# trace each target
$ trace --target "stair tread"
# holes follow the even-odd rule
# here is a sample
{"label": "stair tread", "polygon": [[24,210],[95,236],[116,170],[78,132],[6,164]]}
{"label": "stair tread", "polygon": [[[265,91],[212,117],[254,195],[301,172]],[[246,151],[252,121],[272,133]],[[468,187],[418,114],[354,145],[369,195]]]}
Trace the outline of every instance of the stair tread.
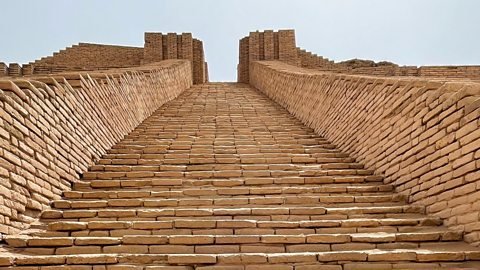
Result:
{"label": "stair tread", "polygon": [[[377,232],[373,233],[369,232],[363,233],[349,233],[323,234],[319,233],[315,234],[284,235],[250,235],[247,237],[267,238],[271,238],[273,237],[281,239],[282,237],[289,238],[287,237],[304,238],[329,236],[336,237],[347,236],[351,238],[350,240],[346,240],[346,242],[355,241],[356,238],[368,237],[377,238],[385,238],[397,236],[430,235],[451,233],[459,235],[463,232],[459,231],[452,231],[445,228],[426,229],[420,228],[414,231],[389,233],[387,232]],[[110,236],[106,237],[84,236],[75,236],[53,237],[45,237],[22,235],[10,235],[5,238],[6,242],[13,240],[21,239],[22,240],[28,240],[33,239],[38,240],[51,241],[71,239],[121,239],[125,237],[114,237]],[[180,234],[171,236],[157,235],[150,235],[146,237],[159,238],[166,238],[164,239],[184,237],[201,238],[207,237],[212,238],[223,238],[228,237],[241,238],[247,236],[237,235],[224,235],[220,234],[210,235],[207,234],[203,235],[185,235]],[[145,237],[145,235],[128,235],[129,238],[141,237]],[[289,243],[286,239],[284,243]],[[403,241],[409,241],[408,239]]]}
{"label": "stair tread", "polygon": [[203,206],[212,205],[235,205],[239,207],[247,207],[257,205],[281,205],[285,206],[294,205],[303,205],[320,206],[332,204],[351,204],[353,207],[356,203],[360,205],[368,203],[373,205],[393,203],[395,204],[405,202],[405,200],[393,194],[383,195],[378,194],[370,195],[318,195],[310,194],[310,195],[256,196],[240,196],[230,197],[222,196],[218,197],[206,196],[198,198],[194,197],[168,198],[125,198],[93,199],[65,199],[55,200],[51,203],[56,209],[81,208],[125,207],[134,206],[152,207],[171,206],[193,206],[198,205]]}
{"label": "stair tread", "polygon": [[287,253],[260,253],[192,254],[118,254],[114,253],[106,254],[86,254],[64,255],[46,255],[38,256],[4,254],[0,255],[0,261],[3,266],[18,265],[43,265],[47,264],[61,265],[66,263],[74,265],[79,264],[94,264],[98,263],[107,264],[117,264],[121,258],[123,263],[132,261],[140,256],[147,262],[148,259],[167,262],[171,264],[194,265],[199,263],[212,265],[223,262],[243,258],[244,264],[257,264],[258,262],[249,263],[244,260],[248,257],[255,257],[260,259],[260,264],[275,263],[329,262],[344,260],[355,262],[377,262],[402,261],[425,262],[452,261],[461,261],[478,258],[480,255],[480,250],[470,246],[453,244],[446,247],[419,249],[365,250],[353,251],[309,252]]}

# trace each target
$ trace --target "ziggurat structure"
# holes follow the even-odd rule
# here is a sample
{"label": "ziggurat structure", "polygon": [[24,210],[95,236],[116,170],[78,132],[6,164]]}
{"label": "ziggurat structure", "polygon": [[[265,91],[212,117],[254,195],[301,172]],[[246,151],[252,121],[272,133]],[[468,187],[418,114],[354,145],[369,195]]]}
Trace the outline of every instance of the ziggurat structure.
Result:
{"label": "ziggurat structure", "polygon": [[392,63],[357,60],[336,63],[297,47],[293,30],[251,32],[239,42],[238,83],[209,83],[202,42],[188,34],[145,33],[145,48],[81,43],[26,65],[0,64],[0,269],[156,270],[314,270],[478,268],[480,257],[480,95],[480,67],[402,67]]}

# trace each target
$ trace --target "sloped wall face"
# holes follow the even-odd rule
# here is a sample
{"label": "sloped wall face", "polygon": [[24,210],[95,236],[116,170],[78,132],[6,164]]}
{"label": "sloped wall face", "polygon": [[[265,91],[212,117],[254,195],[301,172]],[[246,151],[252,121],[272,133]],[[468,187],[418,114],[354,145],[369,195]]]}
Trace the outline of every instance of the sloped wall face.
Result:
{"label": "sloped wall face", "polygon": [[425,205],[427,212],[445,219],[445,224],[453,228],[465,230],[465,240],[480,245],[480,83],[433,81],[412,78],[382,78],[325,73],[291,66],[277,61],[269,62],[253,62],[250,66],[250,84],[283,106],[309,126],[377,173],[385,176],[385,182],[393,184],[399,192],[407,195],[412,203]]}
{"label": "sloped wall face", "polygon": [[48,206],[51,200],[60,198],[62,191],[69,190],[73,182],[109,149],[152,113],[166,102],[173,99],[192,85],[192,75],[190,62],[183,60],[169,60],[154,65],[130,70],[91,74],[58,75],[54,77],[0,82],[0,233],[13,233],[29,224],[40,211]]}

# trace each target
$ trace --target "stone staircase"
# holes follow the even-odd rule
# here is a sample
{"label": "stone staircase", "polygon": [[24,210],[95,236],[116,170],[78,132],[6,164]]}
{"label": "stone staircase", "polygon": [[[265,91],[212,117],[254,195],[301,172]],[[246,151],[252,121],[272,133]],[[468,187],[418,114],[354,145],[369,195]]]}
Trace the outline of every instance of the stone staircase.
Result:
{"label": "stone staircase", "polygon": [[64,199],[53,201],[51,210],[44,211],[39,221],[20,235],[7,236],[0,262],[1,269],[80,269],[219,270],[304,270],[401,269],[453,267],[479,267],[480,250],[462,242],[463,232],[446,230],[440,219],[426,216],[422,207],[408,204],[405,198],[394,193],[393,186],[382,183],[382,177],[377,176],[298,121],[285,110],[248,85],[218,83],[195,86],[162,107],[114,147],[74,185],[73,190],[64,192]]}

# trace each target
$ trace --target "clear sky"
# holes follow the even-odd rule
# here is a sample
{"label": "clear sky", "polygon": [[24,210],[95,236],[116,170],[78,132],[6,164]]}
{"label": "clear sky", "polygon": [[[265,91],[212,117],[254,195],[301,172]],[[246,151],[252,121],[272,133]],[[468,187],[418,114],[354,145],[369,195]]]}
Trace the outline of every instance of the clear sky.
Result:
{"label": "clear sky", "polygon": [[296,29],[297,46],[337,61],[356,58],[391,61],[403,65],[443,65],[480,64],[480,0],[474,0],[243,0],[131,0],[84,0],[80,1],[62,0],[0,0],[1,19],[0,30],[0,61],[26,63],[78,42],[89,42],[139,46],[143,46],[143,35],[144,31],[161,32],[192,32],[194,36],[204,41],[211,81],[236,81],[236,65],[238,61],[238,40],[250,31],[268,29]]}

